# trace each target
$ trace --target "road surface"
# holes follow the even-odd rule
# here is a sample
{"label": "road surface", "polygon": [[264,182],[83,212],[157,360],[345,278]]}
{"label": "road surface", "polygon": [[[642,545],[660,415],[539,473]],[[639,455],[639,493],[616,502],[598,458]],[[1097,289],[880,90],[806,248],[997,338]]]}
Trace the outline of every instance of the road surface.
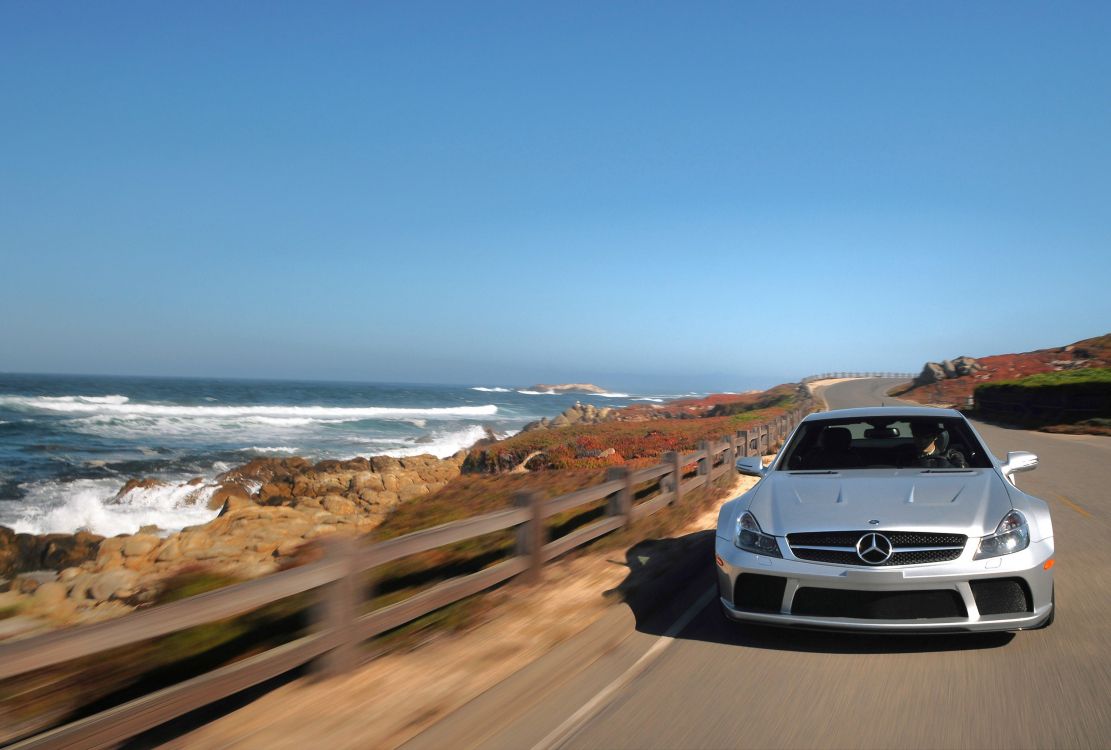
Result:
{"label": "road surface", "polygon": [[[718,613],[710,562],[660,614],[630,618],[625,627],[636,629],[618,647],[569,674],[567,665],[538,664],[521,682],[538,691],[532,701],[509,685],[474,702],[412,741],[409,747],[572,748],[806,748],[813,747],[988,748],[1111,747],[1111,449],[1111,438],[1060,436],[976,424],[994,453],[1026,449],[1040,455],[1040,468],[1019,476],[1019,486],[1051,503],[1056,537],[1057,619],[1050,629],[1009,634],[938,636],[871,636],[769,629],[725,623]],[[895,402],[884,394],[896,381],[854,380],[830,386],[825,395],[831,408]],[[553,675],[545,686],[545,669]]]}

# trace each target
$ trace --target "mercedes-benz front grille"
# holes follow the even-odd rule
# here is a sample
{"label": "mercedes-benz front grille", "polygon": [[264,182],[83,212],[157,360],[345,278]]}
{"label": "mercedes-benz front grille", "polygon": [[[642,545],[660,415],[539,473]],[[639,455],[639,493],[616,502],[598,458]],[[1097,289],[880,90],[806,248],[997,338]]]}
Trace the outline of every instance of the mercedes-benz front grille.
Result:
{"label": "mercedes-benz front grille", "polygon": [[831,564],[875,567],[940,563],[959,559],[967,540],[965,535],[947,533],[873,530],[853,531],[809,532],[788,534],[786,538],[792,553],[797,559]]}

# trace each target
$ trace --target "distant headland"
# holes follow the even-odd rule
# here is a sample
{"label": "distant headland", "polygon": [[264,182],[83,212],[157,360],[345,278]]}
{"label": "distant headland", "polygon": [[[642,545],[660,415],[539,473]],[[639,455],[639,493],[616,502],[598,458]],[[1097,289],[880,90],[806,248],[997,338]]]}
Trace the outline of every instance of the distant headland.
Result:
{"label": "distant headland", "polygon": [[578,392],[596,394],[604,394],[609,392],[605,389],[593,384],[577,383],[572,383],[568,384],[538,384],[530,386],[527,390],[539,392],[548,392],[561,393]]}

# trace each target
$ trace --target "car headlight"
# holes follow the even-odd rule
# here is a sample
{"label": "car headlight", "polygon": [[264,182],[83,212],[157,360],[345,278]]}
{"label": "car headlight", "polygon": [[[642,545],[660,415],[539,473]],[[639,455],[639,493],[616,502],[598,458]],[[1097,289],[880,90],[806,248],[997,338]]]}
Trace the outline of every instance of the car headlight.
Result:
{"label": "car headlight", "polygon": [[982,538],[974,558],[976,560],[1000,556],[1017,552],[1027,548],[1029,544],[1029,530],[1026,519],[1022,513],[1016,510],[1012,510],[1007,513],[999,524],[994,534]]}
{"label": "car headlight", "polygon": [[755,518],[751,513],[746,511],[737,519],[734,539],[735,545],[744,550],[758,554],[775,557],[782,557],[777,540],[774,536],[764,534]]}

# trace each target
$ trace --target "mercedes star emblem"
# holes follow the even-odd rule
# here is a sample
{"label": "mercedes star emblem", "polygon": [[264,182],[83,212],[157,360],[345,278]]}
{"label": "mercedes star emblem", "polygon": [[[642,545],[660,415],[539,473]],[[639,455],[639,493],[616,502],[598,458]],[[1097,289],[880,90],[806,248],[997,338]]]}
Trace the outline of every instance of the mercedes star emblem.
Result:
{"label": "mercedes star emblem", "polygon": [[859,558],[870,565],[878,565],[888,561],[893,553],[893,546],[890,540],[884,535],[874,532],[863,535],[856,544],[856,551]]}

